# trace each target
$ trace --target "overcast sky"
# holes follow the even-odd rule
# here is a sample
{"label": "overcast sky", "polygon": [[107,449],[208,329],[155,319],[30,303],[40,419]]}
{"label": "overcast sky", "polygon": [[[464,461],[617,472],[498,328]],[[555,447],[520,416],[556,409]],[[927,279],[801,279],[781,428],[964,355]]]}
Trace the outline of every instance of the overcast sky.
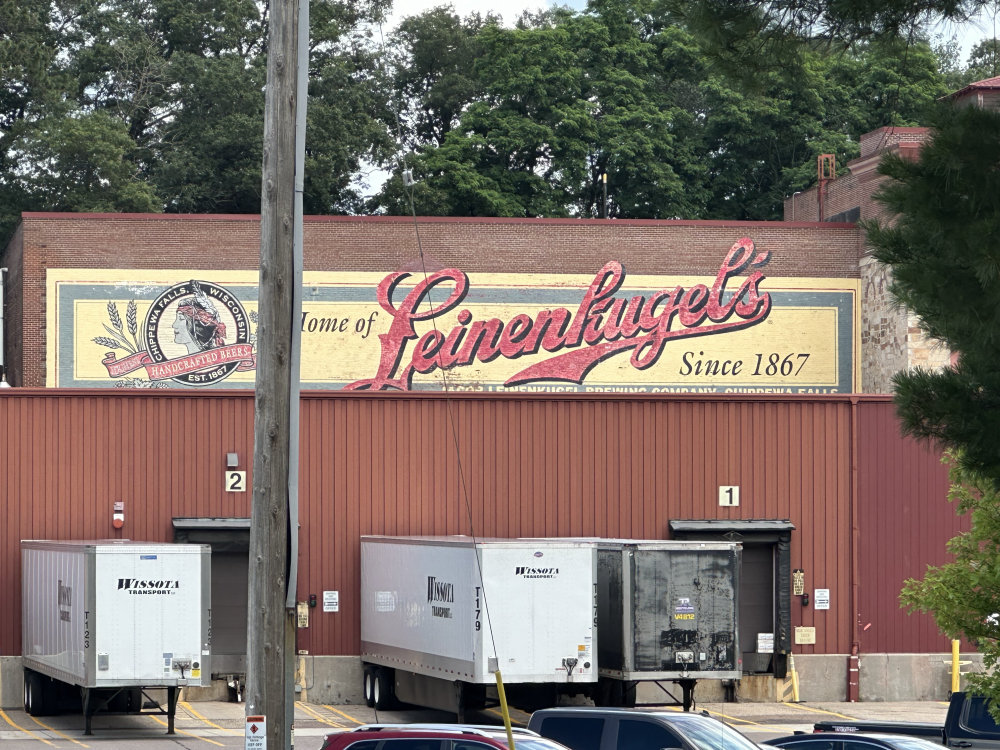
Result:
{"label": "overcast sky", "polygon": [[932,33],[939,34],[946,40],[955,37],[961,48],[960,62],[965,65],[972,48],[985,38],[995,38],[1000,30],[1000,21],[995,12],[990,12],[989,8],[985,10],[969,22],[962,24],[943,22],[937,25]]}

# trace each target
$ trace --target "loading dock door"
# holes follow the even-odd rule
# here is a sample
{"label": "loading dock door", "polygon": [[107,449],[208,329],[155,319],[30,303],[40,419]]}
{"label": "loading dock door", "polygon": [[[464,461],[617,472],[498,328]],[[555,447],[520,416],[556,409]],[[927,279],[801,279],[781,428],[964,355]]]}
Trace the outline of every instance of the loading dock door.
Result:
{"label": "loading dock door", "polygon": [[774,545],[769,543],[757,544],[744,542],[740,583],[739,631],[740,643],[743,653],[743,668],[746,673],[770,671],[770,656],[756,653],[758,633],[775,633],[775,613],[774,598],[775,588],[774,565]]}
{"label": "loading dock door", "polygon": [[208,544],[212,547],[212,598],[212,677],[243,676],[246,672],[248,615],[248,577],[250,534],[250,518],[173,518],[174,542]]}
{"label": "loading dock door", "polygon": [[217,552],[212,550],[212,596],[213,630],[212,664],[213,674],[246,674],[248,615],[248,552]]}

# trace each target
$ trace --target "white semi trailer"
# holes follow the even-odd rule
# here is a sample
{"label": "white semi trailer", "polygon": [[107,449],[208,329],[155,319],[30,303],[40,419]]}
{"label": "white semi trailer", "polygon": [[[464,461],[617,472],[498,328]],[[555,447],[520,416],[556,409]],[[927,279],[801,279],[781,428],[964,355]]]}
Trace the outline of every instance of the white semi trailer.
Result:
{"label": "white semi trailer", "polygon": [[366,703],[380,710],[397,701],[452,711],[463,721],[465,709],[481,709],[495,700],[496,670],[500,671],[509,701],[529,708],[553,704],[558,693],[589,695],[597,680],[596,643],[597,546],[590,541],[481,539],[464,536],[440,537],[405,537],[363,536],[361,542],[361,645]]}
{"label": "white semi trailer", "polygon": [[149,700],[144,690],[166,688],[167,706],[165,712],[156,700],[154,713],[168,716],[168,733],[172,734],[179,688],[205,685],[210,680],[211,624],[211,551],[208,545],[147,543],[124,540],[93,541],[22,541],[22,651],[24,671],[24,709],[34,717],[68,709],[83,710],[86,734],[91,734],[91,716],[98,710],[138,713]]}

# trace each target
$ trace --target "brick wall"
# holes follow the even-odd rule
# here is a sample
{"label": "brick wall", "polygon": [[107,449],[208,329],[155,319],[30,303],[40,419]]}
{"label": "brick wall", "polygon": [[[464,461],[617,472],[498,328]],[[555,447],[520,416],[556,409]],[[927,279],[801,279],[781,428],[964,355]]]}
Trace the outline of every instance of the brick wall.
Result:
{"label": "brick wall", "polygon": [[[306,217],[304,231],[304,270],[390,271],[419,269],[421,250],[428,270],[456,266],[470,272],[574,273],[593,274],[609,260],[620,260],[630,274],[691,275],[714,277],[726,252],[739,237],[748,236],[772,253],[768,276],[859,278],[860,232],[851,224],[798,225],[781,222],[549,220],[420,218],[417,223],[405,217]],[[250,216],[83,214],[24,214],[20,229],[4,252],[4,259],[23,258],[23,274],[8,285],[11,295],[24,305],[11,342],[11,375],[16,385],[42,386],[45,382],[45,288],[47,268],[257,269],[259,261],[259,217]]]}
{"label": "brick wall", "polygon": [[923,143],[930,133],[930,129],[925,127],[909,127],[887,126],[861,136],[860,142],[861,152],[861,159],[887,150],[894,146],[905,143],[916,144]]}

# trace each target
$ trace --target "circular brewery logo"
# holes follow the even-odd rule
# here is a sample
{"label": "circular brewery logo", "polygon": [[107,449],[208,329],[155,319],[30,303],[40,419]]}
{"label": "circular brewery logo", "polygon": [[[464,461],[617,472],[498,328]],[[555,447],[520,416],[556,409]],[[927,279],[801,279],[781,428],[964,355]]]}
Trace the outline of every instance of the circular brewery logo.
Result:
{"label": "circular brewery logo", "polygon": [[151,365],[146,368],[156,372],[158,378],[168,378],[185,385],[198,386],[210,385],[227,377],[244,362],[251,350],[248,316],[240,301],[225,288],[207,281],[192,280],[172,286],[154,300],[145,318],[144,331]]}

